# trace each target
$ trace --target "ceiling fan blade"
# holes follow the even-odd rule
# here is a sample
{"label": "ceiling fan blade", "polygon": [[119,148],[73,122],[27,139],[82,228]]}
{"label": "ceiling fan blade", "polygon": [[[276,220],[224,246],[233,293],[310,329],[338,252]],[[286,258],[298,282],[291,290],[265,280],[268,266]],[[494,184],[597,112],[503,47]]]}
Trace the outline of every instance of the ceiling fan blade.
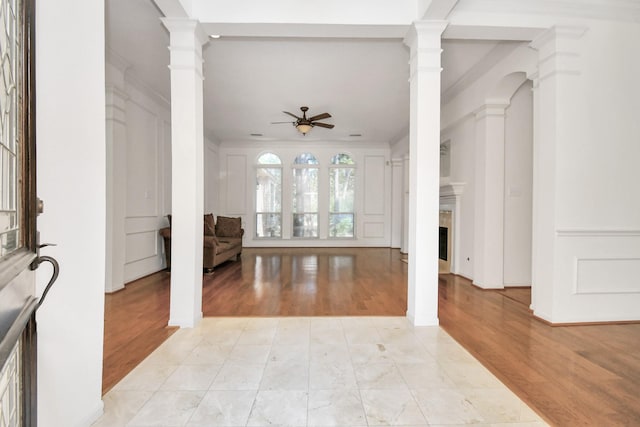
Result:
{"label": "ceiling fan blade", "polygon": [[325,113],[320,114],[309,118],[308,120],[311,121],[320,120],[332,117],[330,114],[325,112]]}
{"label": "ceiling fan blade", "polygon": [[285,111],[282,112],[286,114],[287,114],[297,119],[298,120],[302,120],[301,118],[289,112]]}
{"label": "ceiling fan blade", "polygon": [[277,122],[271,122],[271,124],[295,124],[295,122],[289,121],[281,121]]}
{"label": "ceiling fan blade", "polygon": [[313,126],[317,126],[325,128],[332,129],[334,128],[334,126],[333,124],[329,124],[323,123],[316,122],[312,123]]}

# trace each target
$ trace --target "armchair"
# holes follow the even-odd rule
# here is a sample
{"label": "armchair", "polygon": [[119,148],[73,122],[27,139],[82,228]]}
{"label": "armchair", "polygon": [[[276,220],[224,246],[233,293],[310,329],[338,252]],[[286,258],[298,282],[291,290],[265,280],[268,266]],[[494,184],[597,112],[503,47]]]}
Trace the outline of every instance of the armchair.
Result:
{"label": "armchair", "polygon": [[[203,242],[203,268],[209,271],[221,263],[233,258],[237,261],[242,251],[242,239],[244,232],[241,226],[241,218],[235,218],[219,216],[214,224],[214,219],[213,214],[205,214],[204,219]],[[170,226],[159,230],[160,235],[163,237],[167,268],[169,271],[171,268],[171,215],[168,216]]]}

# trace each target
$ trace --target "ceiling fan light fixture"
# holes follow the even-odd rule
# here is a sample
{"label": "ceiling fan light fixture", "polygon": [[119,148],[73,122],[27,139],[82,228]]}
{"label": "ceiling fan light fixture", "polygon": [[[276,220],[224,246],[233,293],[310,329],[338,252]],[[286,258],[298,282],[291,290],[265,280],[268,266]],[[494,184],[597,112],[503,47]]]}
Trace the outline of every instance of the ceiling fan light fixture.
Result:
{"label": "ceiling fan light fixture", "polygon": [[312,128],[313,126],[309,124],[305,124],[304,123],[300,124],[297,124],[296,127],[297,130],[304,135],[309,132]]}

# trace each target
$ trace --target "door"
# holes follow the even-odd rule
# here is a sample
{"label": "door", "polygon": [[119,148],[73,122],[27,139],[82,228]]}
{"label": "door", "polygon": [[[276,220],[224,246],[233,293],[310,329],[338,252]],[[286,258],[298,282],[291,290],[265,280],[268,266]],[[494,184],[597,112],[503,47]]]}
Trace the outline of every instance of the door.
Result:
{"label": "door", "polygon": [[35,426],[35,313],[36,305],[34,273],[31,269],[37,258],[36,218],[37,210],[35,187],[35,132],[34,114],[35,108],[34,83],[34,0],[0,0],[0,408],[1,424],[16,426]]}

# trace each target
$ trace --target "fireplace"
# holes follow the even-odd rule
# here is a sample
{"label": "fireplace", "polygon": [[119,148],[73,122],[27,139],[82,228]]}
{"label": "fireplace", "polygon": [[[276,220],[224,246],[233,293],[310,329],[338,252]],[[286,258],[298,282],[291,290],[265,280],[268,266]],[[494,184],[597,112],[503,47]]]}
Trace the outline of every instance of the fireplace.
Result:
{"label": "fireplace", "polygon": [[440,210],[439,237],[439,242],[438,269],[439,273],[450,273],[451,269],[452,239],[451,240],[452,230],[452,211]]}
{"label": "fireplace", "polygon": [[448,261],[448,238],[449,228],[441,226],[439,228],[439,259],[444,261]]}

